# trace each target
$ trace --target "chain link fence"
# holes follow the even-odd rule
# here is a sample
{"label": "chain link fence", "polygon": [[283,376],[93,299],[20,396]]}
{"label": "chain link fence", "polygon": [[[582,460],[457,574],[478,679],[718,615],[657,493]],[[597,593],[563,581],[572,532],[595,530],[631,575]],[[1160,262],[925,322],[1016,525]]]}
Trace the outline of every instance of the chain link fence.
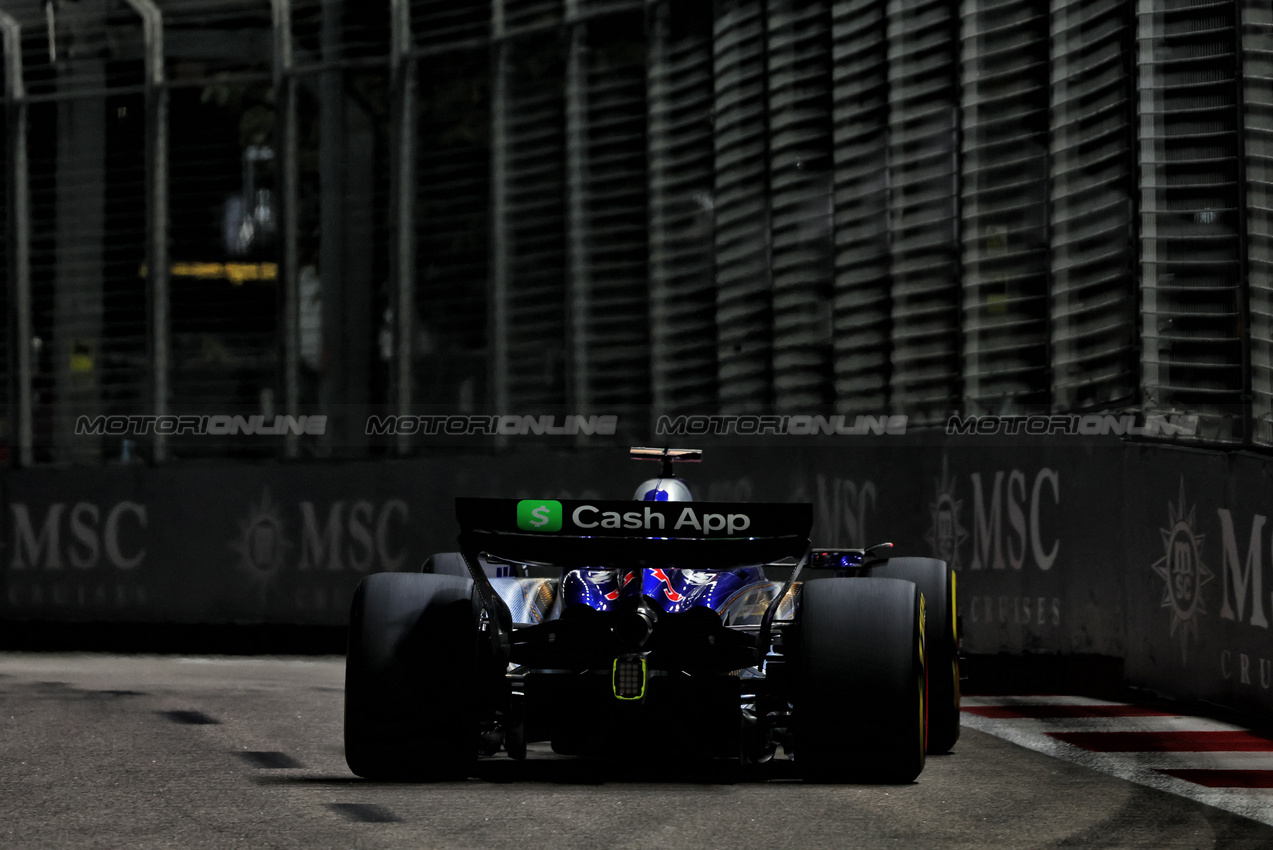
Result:
{"label": "chain link fence", "polygon": [[[3,204],[0,440],[10,464],[350,456],[425,451],[419,441],[371,442],[364,427],[370,412],[700,412],[907,413],[912,424],[939,424],[952,413],[1132,412],[1197,415],[1204,443],[1269,446],[1273,437],[1273,265],[1270,255],[1273,17],[1253,0],[1055,0],[1047,7],[1021,0],[516,0],[355,3],[345,0],[0,0],[4,37]],[[184,433],[75,435],[83,418],[141,414],[328,417],[325,432],[217,445]]]}

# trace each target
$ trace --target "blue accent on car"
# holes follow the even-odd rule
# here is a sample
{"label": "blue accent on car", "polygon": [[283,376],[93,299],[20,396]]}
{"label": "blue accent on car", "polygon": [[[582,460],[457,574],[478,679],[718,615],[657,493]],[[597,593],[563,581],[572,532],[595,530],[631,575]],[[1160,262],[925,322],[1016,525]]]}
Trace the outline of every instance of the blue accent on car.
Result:
{"label": "blue accent on car", "polygon": [[680,613],[695,607],[706,607],[719,612],[740,592],[750,587],[767,581],[760,566],[717,571],[671,568],[636,568],[612,570],[586,569],[568,571],[562,580],[561,592],[564,605],[582,604],[599,611],[612,611],[619,600],[639,595],[646,597],[655,608],[665,613]]}
{"label": "blue accent on car", "polygon": [[569,570],[563,577],[560,590],[564,604],[581,603],[598,611],[612,611],[619,596],[619,571],[599,569]]}

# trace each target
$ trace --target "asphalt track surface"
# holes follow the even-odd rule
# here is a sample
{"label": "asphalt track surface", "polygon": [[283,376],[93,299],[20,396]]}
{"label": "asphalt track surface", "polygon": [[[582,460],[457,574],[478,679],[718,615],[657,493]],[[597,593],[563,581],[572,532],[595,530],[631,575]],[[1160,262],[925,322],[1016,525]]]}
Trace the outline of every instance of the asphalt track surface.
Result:
{"label": "asphalt track surface", "polygon": [[554,756],[544,745],[533,745],[530,759],[519,764],[501,756],[482,760],[468,781],[427,784],[380,784],[355,778],[344,764],[341,745],[343,659],[230,658],[33,654],[0,654],[0,846],[7,848],[237,847],[358,848],[652,848],[897,847],[960,848],[1006,847],[1273,848],[1272,826],[1025,748],[968,728],[953,754],[931,759],[917,783],[901,786],[801,784],[785,761],[753,775],[728,768],[686,770],[659,764],[658,751],[705,719],[687,718],[686,729],[649,729],[650,763],[619,767]]}

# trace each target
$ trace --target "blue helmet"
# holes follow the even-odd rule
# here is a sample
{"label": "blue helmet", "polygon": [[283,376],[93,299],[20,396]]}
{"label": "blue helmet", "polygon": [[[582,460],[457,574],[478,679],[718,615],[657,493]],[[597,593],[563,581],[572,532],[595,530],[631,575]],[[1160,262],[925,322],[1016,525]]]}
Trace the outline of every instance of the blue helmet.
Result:
{"label": "blue helmet", "polygon": [[662,477],[648,480],[639,485],[633,498],[640,501],[692,501],[692,495],[689,488],[682,480],[672,477]]}

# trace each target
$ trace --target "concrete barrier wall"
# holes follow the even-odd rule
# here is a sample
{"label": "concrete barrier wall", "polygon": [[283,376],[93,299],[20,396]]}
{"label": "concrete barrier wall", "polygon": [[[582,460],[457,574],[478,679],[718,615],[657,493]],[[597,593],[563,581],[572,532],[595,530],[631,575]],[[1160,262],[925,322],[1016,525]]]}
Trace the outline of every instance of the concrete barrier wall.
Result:
{"label": "concrete barrier wall", "polygon": [[1273,715],[1273,639],[1268,622],[1273,610],[1273,555],[1268,518],[1273,507],[1273,466],[1268,458],[1238,453],[1226,456],[1197,452],[1164,452],[1140,447],[1127,452],[1125,470],[1127,500],[1120,520],[1126,531],[1126,667],[1129,680],[1175,695],[1212,701],[1267,718]]}
{"label": "concrete barrier wall", "polygon": [[[1268,458],[1149,445],[1022,442],[1006,446],[935,437],[843,445],[717,446],[688,475],[701,499],[809,500],[815,504],[815,544],[848,546],[893,540],[899,554],[942,556],[956,566],[966,649],[976,653],[1081,653],[1122,657],[1131,683],[1249,711],[1273,711],[1273,650],[1268,623],[1273,614],[1273,486]],[[454,548],[453,496],[624,498],[653,467],[631,463],[618,448],[572,452],[540,451],[364,463],[18,471],[0,480],[4,510],[0,533],[0,613],[9,620],[137,622],[343,624],[356,582],[370,571],[417,569],[430,552]]]}

